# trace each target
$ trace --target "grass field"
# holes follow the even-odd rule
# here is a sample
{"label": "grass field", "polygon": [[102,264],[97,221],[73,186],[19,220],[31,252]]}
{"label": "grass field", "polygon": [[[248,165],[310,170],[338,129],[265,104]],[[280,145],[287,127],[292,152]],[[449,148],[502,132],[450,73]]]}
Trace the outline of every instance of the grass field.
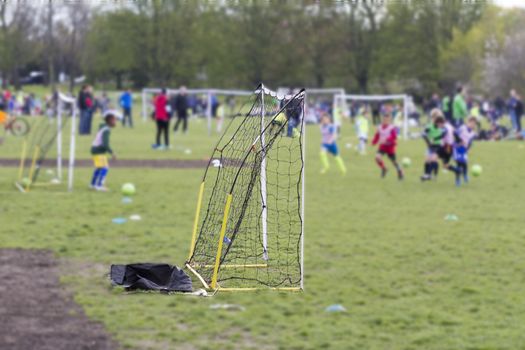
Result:
{"label": "grass field", "polygon": [[[525,343],[525,306],[523,292],[525,261],[522,255],[525,222],[521,195],[525,187],[522,180],[524,147],[518,142],[477,143],[472,152],[472,162],[482,164],[485,172],[465,187],[454,188],[452,174],[442,174],[437,182],[421,184],[418,179],[425,148],[421,141],[401,142],[398,153],[413,160],[404,182],[398,182],[392,171],[387,179],[381,180],[370,149],[368,156],[360,157],[344,145],[354,142],[351,126],[346,125],[340,143],[350,173],[343,179],[333,168],[332,174],[320,175],[318,153],[320,139],[317,127],[308,126],[306,190],[305,292],[296,294],[271,292],[235,294],[222,293],[208,299],[147,293],[127,294],[111,288],[106,276],[110,263],[164,262],[182,265],[187,256],[197,192],[203,170],[112,169],[108,184],[115,191],[105,194],[90,192],[87,187],[91,169],[76,169],[75,193],[67,194],[57,189],[38,188],[26,195],[18,193],[12,184],[17,172],[14,168],[0,168],[0,247],[51,248],[63,262],[63,281],[91,318],[101,321],[124,348],[145,349],[463,349],[521,349]],[[206,136],[204,123],[190,125],[191,133],[178,139],[170,152],[151,151],[153,124],[139,122],[135,130],[116,128],[111,141],[121,158],[206,158],[215,140]],[[118,189],[123,182],[134,182],[139,191],[132,204],[123,205]],[[10,137],[0,149],[0,157],[16,157],[21,142]],[[246,307],[244,312],[210,310],[210,304],[233,303]],[[113,217],[140,214],[144,221],[115,225],[110,222]],[[87,158],[91,138],[80,138],[77,157]],[[345,305],[348,313],[324,313],[325,306],[338,303]],[[460,221],[444,221],[446,214],[456,214]],[[183,153],[189,147],[191,154]]]}

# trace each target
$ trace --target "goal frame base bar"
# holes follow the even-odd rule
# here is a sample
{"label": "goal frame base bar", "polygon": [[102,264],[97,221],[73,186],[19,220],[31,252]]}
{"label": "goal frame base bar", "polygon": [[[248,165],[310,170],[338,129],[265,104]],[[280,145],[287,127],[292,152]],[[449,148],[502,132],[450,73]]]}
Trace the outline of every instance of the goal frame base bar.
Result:
{"label": "goal frame base bar", "polygon": [[[266,268],[270,267],[266,264],[249,264],[245,265],[221,265],[221,269],[228,268],[240,268],[238,269],[245,268]],[[199,265],[199,267],[210,268],[214,268],[214,265]]]}
{"label": "goal frame base bar", "polygon": [[22,193],[29,193],[31,187],[53,187],[62,185],[63,183],[62,181],[57,183],[39,183],[31,184],[28,188],[22,185],[20,182],[16,181],[14,184],[15,187]]}
{"label": "goal frame base bar", "polygon": [[217,289],[218,292],[224,291],[225,292],[238,292],[236,291],[244,292],[265,291],[265,290],[272,291],[293,292],[302,292],[303,290],[302,288],[298,287],[268,287],[266,288],[262,287],[258,287],[248,288],[250,287],[242,288],[223,288],[219,286]]}
{"label": "goal frame base bar", "polygon": [[188,263],[185,264],[185,265],[187,269],[195,275],[199,280],[202,284],[206,290],[211,290],[210,286],[209,286],[201,275]]}
{"label": "goal frame base bar", "polygon": [[[238,292],[236,291],[246,292],[263,291],[268,290],[272,291],[295,292],[300,292],[304,290],[300,287],[239,287],[235,288],[231,287],[224,287],[224,288],[217,284],[218,286],[216,289],[210,287],[210,286],[199,273],[195,270],[191,264],[187,263],[185,265],[190,272],[196,276],[206,290],[220,292],[220,291],[229,292]],[[251,268],[268,267],[268,264],[253,264],[251,265],[227,265],[221,266],[227,268]],[[213,268],[213,266],[209,264],[208,268]],[[207,267],[206,265],[203,267]]]}
{"label": "goal frame base bar", "polygon": [[27,193],[28,191],[27,192],[23,185],[18,182],[15,182],[14,185],[21,193]]}

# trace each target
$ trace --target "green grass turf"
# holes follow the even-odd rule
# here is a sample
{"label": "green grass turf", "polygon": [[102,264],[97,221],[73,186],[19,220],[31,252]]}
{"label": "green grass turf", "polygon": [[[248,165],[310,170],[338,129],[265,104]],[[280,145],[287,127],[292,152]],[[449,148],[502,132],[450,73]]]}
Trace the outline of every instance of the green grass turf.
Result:
{"label": "green grass turf", "polygon": [[[414,165],[407,170],[407,180],[399,184],[392,171],[386,180],[381,180],[370,149],[368,156],[362,157],[345,147],[347,143],[356,144],[347,125],[339,144],[350,171],[344,179],[338,174],[333,160],[331,173],[320,176],[318,155],[320,136],[317,127],[309,125],[306,185],[305,293],[223,293],[207,299],[149,293],[126,294],[110,288],[106,275],[111,263],[154,262],[183,263],[187,256],[196,198],[202,170],[111,169],[108,185],[115,190],[104,195],[86,190],[91,169],[77,169],[75,193],[65,194],[56,189],[37,188],[27,195],[19,194],[12,185],[17,170],[13,168],[0,168],[0,247],[51,248],[65,263],[63,281],[91,318],[101,321],[124,347],[139,349],[322,349],[519,349],[525,344],[524,261],[521,250],[525,243],[522,197],[523,147],[519,142],[477,143],[472,151],[472,163],[483,164],[484,174],[463,188],[454,188],[452,174],[442,174],[437,182],[421,184],[418,179],[425,148],[421,141],[400,142],[399,156],[410,156]],[[135,131],[116,129],[112,144],[122,158],[202,158],[209,154],[215,139],[205,137],[205,128],[194,125],[184,140],[194,152],[189,156],[179,151],[157,152],[149,150],[153,125],[141,124]],[[123,206],[118,189],[123,182],[134,182],[139,190],[132,204]],[[215,311],[208,308],[214,303],[234,303],[246,307],[244,312]],[[144,221],[115,225],[110,222],[113,217],[140,214]],[[349,312],[341,314],[324,313],[324,307],[336,303],[343,304]],[[81,139],[77,154],[88,154],[89,139]],[[0,151],[15,151],[17,141],[10,138]],[[444,221],[446,214],[457,214],[459,221]]]}

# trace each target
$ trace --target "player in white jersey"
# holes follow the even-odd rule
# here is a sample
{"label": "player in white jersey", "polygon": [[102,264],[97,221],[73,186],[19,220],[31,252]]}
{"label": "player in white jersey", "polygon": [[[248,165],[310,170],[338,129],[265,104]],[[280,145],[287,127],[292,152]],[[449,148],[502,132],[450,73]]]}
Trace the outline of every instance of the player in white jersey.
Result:
{"label": "player in white jersey", "polygon": [[355,124],[358,140],[359,141],[358,146],[358,152],[362,155],[366,155],[366,145],[368,141],[369,127],[369,110],[367,106],[364,106],[359,109],[358,115],[355,120]]}
{"label": "player in white jersey", "polygon": [[[441,145],[438,150],[438,156],[441,160],[444,168],[450,170],[450,162],[452,158],[453,152],[453,148],[455,141],[455,129],[453,125],[447,120],[446,121],[443,128],[445,131],[444,135],[442,139]],[[437,176],[437,169],[435,175],[433,176]]]}

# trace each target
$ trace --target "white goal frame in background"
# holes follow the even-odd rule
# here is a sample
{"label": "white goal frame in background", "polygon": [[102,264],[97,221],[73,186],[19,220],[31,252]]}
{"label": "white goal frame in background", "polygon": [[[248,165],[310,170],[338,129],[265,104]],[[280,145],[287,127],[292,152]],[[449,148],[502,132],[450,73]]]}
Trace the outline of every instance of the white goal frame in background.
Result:
{"label": "white goal frame in background", "polygon": [[311,89],[306,89],[305,108],[305,118],[308,114],[308,109],[310,106],[309,101],[309,97],[313,96],[326,95],[332,95],[332,116],[337,126],[342,126],[337,123],[341,122],[339,119],[338,121],[335,114],[337,105],[338,96],[344,96],[346,92],[343,88],[313,88]]}
{"label": "white goal frame in background", "polygon": [[[321,96],[323,95],[328,96],[332,95],[331,100],[332,98],[332,113],[335,113],[338,99],[338,96],[344,96],[346,93],[344,88],[339,88],[336,87],[332,88],[306,88],[305,91],[306,96],[305,97],[305,105],[304,118],[309,115],[309,110],[311,98],[315,98],[315,96]],[[289,88],[281,87],[278,89],[278,93],[284,95],[289,91]]]}
{"label": "white goal frame in background", "polygon": [[334,108],[337,104],[337,96],[343,96],[346,94],[345,89],[341,88],[309,88],[311,89],[306,89],[307,94],[305,103],[306,102],[308,102],[308,98],[309,96],[322,95],[333,95],[332,102]]}
{"label": "white goal frame in background", "polygon": [[397,101],[401,100],[403,103],[403,111],[402,132],[402,136],[404,140],[408,140],[409,136],[409,124],[408,107],[410,100],[410,96],[405,94],[383,95],[339,95],[333,96],[336,104],[342,103],[346,104],[346,102],[351,101],[371,102],[392,101]]}
{"label": "white goal frame in background", "polygon": [[[214,89],[186,89],[187,94],[203,95],[207,98],[205,117],[206,115],[208,134],[212,135],[212,118],[213,120],[211,103],[213,95],[218,96],[252,96],[254,91],[240,90]],[[150,111],[147,109],[152,99],[148,99],[148,95],[159,94],[163,90],[160,88],[146,88],[142,90],[142,120],[145,122],[148,118]],[[166,93],[169,95],[176,95],[180,93],[180,89],[166,89]]]}
{"label": "white goal frame in background", "polygon": [[68,178],[68,191],[72,193],[74,186],[74,170],[76,154],[76,143],[77,121],[78,110],[75,97],[69,97],[60,93],[58,99],[57,116],[59,132],[57,136],[57,174],[59,181],[62,181],[62,129],[61,124],[64,111],[64,105],[69,104],[72,106],[71,111],[71,117],[70,140],[69,151]]}

